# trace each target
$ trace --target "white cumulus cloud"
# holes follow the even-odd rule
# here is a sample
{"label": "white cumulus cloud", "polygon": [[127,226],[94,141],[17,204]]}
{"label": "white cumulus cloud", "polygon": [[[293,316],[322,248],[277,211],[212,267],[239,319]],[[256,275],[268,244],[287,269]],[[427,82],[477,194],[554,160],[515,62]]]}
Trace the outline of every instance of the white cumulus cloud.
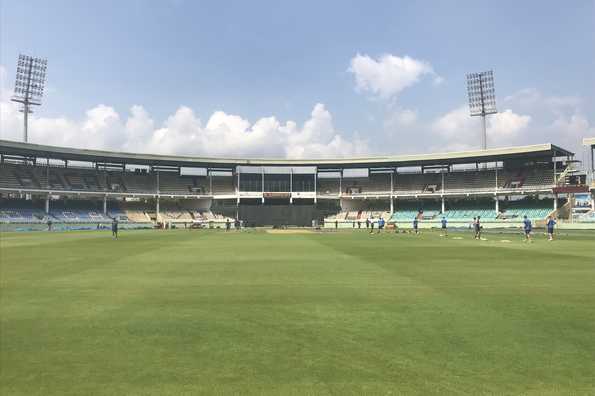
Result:
{"label": "white cumulus cloud", "polygon": [[[232,156],[299,158],[342,157],[369,154],[369,142],[356,135],[346,136],[335,128],[331,113],[320,103],[315,105],[309,117],[302,125],[290,120],[283,123],[273,116],[260,118],[253,123],[237,115],[228,114],[223,111],[216,111],[203,123],[194,110],[186,106],[181,106],[161,123],[157,123],[142,105],[133,105],[127,114],[121,114],[109,105],[100,104],[90,109],[79,119],[64,117],[43,117],[38,112],[29,116],[29,140],[34,143],[83,148],[166,154],[180,154],[200,156]],[[22,137],[23,117],[16,103],[10,101],[10,92],[7,88],[6,69],[0,64],[0,139],[21,141]]]}
{"label": "white cumulus cloud", "polygon": [[[36,143],[76,147],[141,152],[211,156],[263,156],[295,158],[337,157],[363,155],[369,152],[368,142],[356,136],[346,137],[334,128],[331,114],[322,103],[315,105],[308,120],[301,126],[293,121],[281,122],[272,116],[261,118],[253,123],[239,116],[216,110],[204,125],[192,109],[185,106],[180,107],[159,126],[142,106],[136,105],[131,107],[129,114],[121,115],[112,107],[101,104],[87,111],[81,121],[62,117],[51,118],[34,115],[29,120],[29,131],[30,141]],[[14,103],[0,101],[0,138],[18,140],[22,139],[22,115]]]}
{"label": "white cumulus cloud", "polygon": [[[461,106],[443,115],[433,122],[432,129],[444,143],[447,148],[457,149],[478,148],[481,140],[481,122],[479,117],[470,117],[468,107],[466,106]],[[527,128],[531,121],[531,116],[518,114],[509,109],[503,111],[488,117],[487,129],[488,141],[488,146],[502,146],[514,144],[515,140],[521,132]]]}
{"label": "white cumulus cloud", "polygon": [[442,82],[442,78],[436,75],[430,63],[407,56],[401,57],[389,54],[382,55],[377,60],[367,55],[356,54],[351,60],[348,71],[354,74],[356,86],[359,91],[368,92],[383,99],[388,99],[396,97],[402,91],[420,81],[422,77],[428,75],[434,77],[434,82],[438,84]]}

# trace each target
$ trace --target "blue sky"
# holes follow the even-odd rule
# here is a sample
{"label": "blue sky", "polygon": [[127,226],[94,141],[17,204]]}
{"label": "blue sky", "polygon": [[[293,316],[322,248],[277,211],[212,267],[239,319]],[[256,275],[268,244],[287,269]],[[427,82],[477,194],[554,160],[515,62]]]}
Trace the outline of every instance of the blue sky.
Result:
{"label": "blue sky", "polygon": [[[490,129],[491,146],[551,141],[577,148],[581,135],[595,135],[595,2],[493,1],[422,2],[406,1],[351,2],[195,1],[0,1],[0,64],[3,69],[3,95],[12,90],[15,62],[19,52],[49,59],[48,94],[32,125],[32,140],[78,146],[87,145],[105,148],[221,155],[322,156],[326,151],[333,156],[474,148],[479,142],[476,119],[465,117],[461,108],[466,102],[465,72],[494,69],[498,102],[502,115],[495,117]],[[2,137],[18,139],[18,114],[3,99]],[[389,67],[407,56],[426,73]],[[404,80],[400,73],[412,73],[413,82],[390,87],[392,82]],[[253,126],[273,116],[279,125],[268,123],[264,132]],[[360,70],[352,66],[359,53],[359,61],[371,66]],[[129,120],[139,128],[129,129]],[[275,148],[266,147],[275,139]],[[152,145],[141,142],[152,138]]]}

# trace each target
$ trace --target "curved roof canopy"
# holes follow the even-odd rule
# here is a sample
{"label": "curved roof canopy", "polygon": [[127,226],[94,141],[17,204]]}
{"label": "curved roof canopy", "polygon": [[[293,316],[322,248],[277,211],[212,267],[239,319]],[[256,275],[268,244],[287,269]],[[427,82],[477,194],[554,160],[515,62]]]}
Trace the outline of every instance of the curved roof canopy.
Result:
{"label": "curved roof canopy", "polygon": [[412,155],[382,156],[324,159],[286,159],[264,158],[220,158],[162,155],[95,150],[61,147],[4,140],[0,140],[0,154],[9,155],[58,159],[64,160],[107,163],[121,163],[143,165],[166,166],[203,167],[210,168],[244,166],[315,166],[320,168],[396,167],[441,165],[500,161],[516,159],[539,158],[546,158],[556,156],[573,156],[574,153],[549,143],[534,145],[473,151]]}

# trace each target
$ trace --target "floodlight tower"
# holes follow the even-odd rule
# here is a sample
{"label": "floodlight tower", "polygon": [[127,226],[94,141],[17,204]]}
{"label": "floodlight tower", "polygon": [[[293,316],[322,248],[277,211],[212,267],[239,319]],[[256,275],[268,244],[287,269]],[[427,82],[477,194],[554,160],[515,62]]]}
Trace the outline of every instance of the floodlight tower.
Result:
{"label": "floodlight tower", "polygon": [[24,113],[24,142],[28,142],[28,114],[33,112],[29,106],[37,106],[41,105],[41,100],[43,96],[47,67],[47,60],[20,54],[18,59],[14,94],[11,100],[20,103],[24,106],[20,111]]}
{"label": "floodlight tower", "polygon": [[481,116],[482,120],[482,149],[487,150],[487,140],[486,115],[497,113],[493,70],[483,72],[467,74],[467,84],[469,101],[470,115],[473,116]]}

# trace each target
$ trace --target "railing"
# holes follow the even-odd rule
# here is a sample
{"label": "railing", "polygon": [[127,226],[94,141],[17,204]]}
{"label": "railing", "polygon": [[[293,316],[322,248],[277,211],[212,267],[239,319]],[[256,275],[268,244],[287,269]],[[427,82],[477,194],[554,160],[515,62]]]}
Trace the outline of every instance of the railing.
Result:
{"label": "railing", "polygon": [[562,172],[558,174],[555,180],[556,185],[561,185],[565,184],[566,178],[569,172],[573,170],[570,166],[567,166]]}

